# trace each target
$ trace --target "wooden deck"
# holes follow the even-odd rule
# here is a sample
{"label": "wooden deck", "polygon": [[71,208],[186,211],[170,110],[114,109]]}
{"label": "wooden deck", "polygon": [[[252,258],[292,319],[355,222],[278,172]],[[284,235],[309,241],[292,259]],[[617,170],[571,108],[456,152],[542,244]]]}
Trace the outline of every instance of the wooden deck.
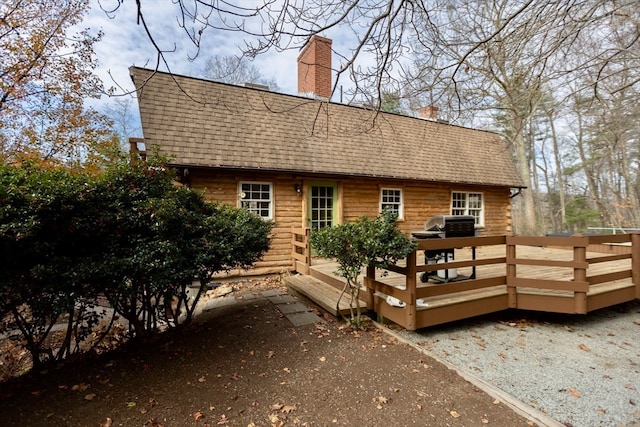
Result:
{"label": "wooden deck", "polygon": [[[406,259],[387,270],[368,268],[360,277],[362,302],[377,314],[411,330],[512,308],[552,312],[584,314],[597,309],[640,298],[640,262],[638,237],[625,236],[612,239],[617,246],[619,240],[629,239],[628,248],[604,250],[603,238],[526,238],[507,236],[479,238],[438,239],[430,242],[420,242],[419,250]],[[314,286],[341,289],[345,282],[335,274],[336,264],[327,260],[313,260],[307,270],[309,275],[320,281]],[[455,247],[455,261],[441,264],[424,264],[424,250],[434,245],[440,248]],[[436,282],[432,279],[425,283],[420,280],[422,273],[455,268],[458,278],[445,283]],[[474,258],[470,243],[476,247]],[[632,239],[636,244],[635,248],[630,246]]]}

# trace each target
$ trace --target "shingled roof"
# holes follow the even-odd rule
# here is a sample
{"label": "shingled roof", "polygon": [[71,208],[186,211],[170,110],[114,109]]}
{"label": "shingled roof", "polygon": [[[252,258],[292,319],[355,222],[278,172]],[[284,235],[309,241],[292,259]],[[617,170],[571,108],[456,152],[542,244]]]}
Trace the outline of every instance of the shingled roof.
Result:
{"label": "shingled roof", "polygon": [[393,178],[425,181],[490,185],[510,187],[524,187],[505,144],[495,133],[394,114],[376,112],[369,109],[319,101],[306,98],[131,67],[130,74],[138,90],[138,99],[146,148],[158,145],[161,153],[170,155],[175,166],[279,171],[350,176]]}

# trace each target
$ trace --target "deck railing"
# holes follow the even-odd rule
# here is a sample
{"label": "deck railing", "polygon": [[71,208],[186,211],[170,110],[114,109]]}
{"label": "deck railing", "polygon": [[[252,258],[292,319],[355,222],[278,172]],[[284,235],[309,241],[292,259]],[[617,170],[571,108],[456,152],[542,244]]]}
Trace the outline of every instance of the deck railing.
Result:
{"label": "deck railing", "polygon": [[[371,310],[386,312],[385,316],[409,329],[415,329],[430,324],[441,323],[436,316],[442,316],[443,321],[450,321],[452,316],[459,318],[511,308],[583,314],[596,309],[640,298],[640,234],[623,235],[552,237],[533,237],[511,236],[429,239],[419,241],[417,250],[408,256],[405,262],[390,266],[386,269],[405,277],[404,281],[390,280],[385,272],[370,266],[367,270],[365,285],[369,294],[366,300],[372,301]],[[439,251],[453,248],[472,248],[472,258],[447,262],[442,260],[436,264],[428,264],[417,254],[421,251]],[[420,275],[425,272],[458,270],[469,267],[473,270],[472,274],[438,285],[420,283]],[[630,250],[626,253],[610,255],[587,252],[591,245],[630,244]],[[398,299],[407,305],[400,311],[386,308],[380,294]],[[420,313],[421,309],[430,310],[445,304],[449,307],[449,313],[433,311],[428,319]],[[455,315],[450,312],[455,305],[461,312]],[[490,247],[497,247],[492,250],[485,250]],[[490,256],[476,256],[484,253]],[[426,303],[418,304],[418,299]],[[549,251],[550,246],[557,250]]]}
{"label": "deck railing", "polygon": [[[417,241],[417,249],[405,259],[384,269],[368,266],[361,297],[371,309],[408,329],[415,329],[431,325],[511,308],[583,314],[596,309],[640,298],[640,233],[619,235],[544,237],[502,236],[425,239]],[[301,273],[308,274],[311,263],[311,253],[308,242],[309,229],[296,229],[293,234],[294,266]],[[442,258],[436,263],[427,262],[426,252],[436,253],[452,249],[456,252],[454,261]],[[444,271],[455,271],[459,274],[452,280],[420,280],[426,275],[441,276]],[[592,249],[624,245],[627,250],[611,252]],[[389,305],[385,299],[389,296],[404,303],[401,307]]]}
{"label": "deck railing", "polygon": [[311,253],[309,241],[310,232],[310,228],[294,228],[291,230],[292,234],[292,254],[293,270],[308,275],[311,262]]}

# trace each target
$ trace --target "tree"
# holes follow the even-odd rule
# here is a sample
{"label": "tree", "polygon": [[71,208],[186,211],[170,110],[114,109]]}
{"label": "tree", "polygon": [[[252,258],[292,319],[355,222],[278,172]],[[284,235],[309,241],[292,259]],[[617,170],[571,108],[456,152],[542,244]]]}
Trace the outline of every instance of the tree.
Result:
{"label": "tree", "polygon": [[255,65],[248,63],[248,58],[241,56],[228,56],[214,55],[206,60],[203,72],[203,77],[213,80],[238,85],[243,85],[246,83],[252,83],[267,86],[270,90],[274,91],[278,90],[277,82],[273,78],[267,79],[262,76],[260,70]]}
{"label": "tree", "polygon": [[356,303],[359,297],[360,285],[358,278],[364,266],[375,265],[382,268],[405,257],[415,249],[415,244],[397,228],[396,215],[389,211],[385,211],[372,220],[365,216],[359,218],[353,222],[348,222],[335,226],[313,231],[310,237],[310,243],[320,256],[337,259],[338,269],[337,273],[346,279],[345,290],[349,290],[350,315],[349,324],[356,327],[362,327],[363,323],[359,304]]}
{"label": "tree", "polygon": [[124,98],[116,98],[110,103],[105,106],[102,113],[111,120],[112,128],[119,140],[119,145],[124,152],[129,150],[128,144],[129,138],[136,137],[142,137],[142,131],[139,116],[136,110],[136,103],[131,97]]}
{"label": "tree", "polygon": [[0,159],[5,162],[11,162],[26,158],[34,157],[44,161],[74,163],[91,161],[93,153],[104,156],[114,144],[107,119],[92,109],[84,109],[84,99],[99,96],[103,91],[101,81],[92,73],[96,65],[92,46],[101,39],[101,34],[92,35],[87,29],[74,35],[68,34],[70,28],[79,23],[88,7],[88,0],[45,1],[41,0],[23,0],[0,3],[0,98]]}

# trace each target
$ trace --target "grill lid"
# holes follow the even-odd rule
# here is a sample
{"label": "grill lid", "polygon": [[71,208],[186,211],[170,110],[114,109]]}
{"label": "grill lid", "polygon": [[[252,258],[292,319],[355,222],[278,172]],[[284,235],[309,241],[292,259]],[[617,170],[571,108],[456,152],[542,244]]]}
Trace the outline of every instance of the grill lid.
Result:
{"label": "grill lid", "polygon": [[424,230],[413,232],[412,235],[417,238],[450,237],[470,237],[475,236],[475,218],[470,215],[436,215],[425,222]]}

